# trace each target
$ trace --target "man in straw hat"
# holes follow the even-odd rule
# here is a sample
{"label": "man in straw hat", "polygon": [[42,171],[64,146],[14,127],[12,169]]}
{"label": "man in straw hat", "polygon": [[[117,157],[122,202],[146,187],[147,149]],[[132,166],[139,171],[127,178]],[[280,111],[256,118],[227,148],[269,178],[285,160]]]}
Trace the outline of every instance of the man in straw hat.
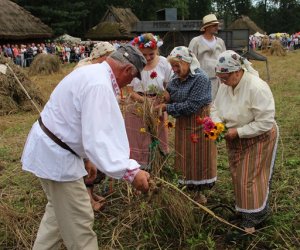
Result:
{"label": "man in straw hat", "polygon": [[97,237],[92,228],[94,219],[93,211],[88,194],[82,177],[87,175],[91,179],[95,178],[96,170],[93,165],[87,164],[85,169],[83,159],[88,159],[95,164],[100,171],[113,178],[127,180],[138,190],[146,192],[149,187],[149,173],[143,171],[135,160],[129,159],[129,145],[123,118],[117,100],[121,88],[131,82],[134,77],[141,77],[140,73],[146,64],[146,60],[138,50],[130,45],[124,45],[107,57],[103,63],[88,65],[73,71],[60,82],[53,92],[38,120],[33,126],[26,141],[22,157],[23,170],[31,172],[39,178],[48,200],[43,218],[39,228],[33,249],[58,249],[61,238],[68,249],[89,249],[94,250],[98,249]]}
{"label": "man in straw hat", "polygon": [[203,17],[202,25],[200,30],[203,34],[192,39],[189,45],[189,49],[194,53],[198,60],[202,69],[208,74],[211,82],[212,88],[212,99],[214,100],[216,96],[220,84],[220,80],[216,76],[215,70],[215,66],[217,62],[218,55],[226,50],[225,44],[223,40],[215,35],[218,33],[219,26],[219,22],[214,14],[210,14]]}

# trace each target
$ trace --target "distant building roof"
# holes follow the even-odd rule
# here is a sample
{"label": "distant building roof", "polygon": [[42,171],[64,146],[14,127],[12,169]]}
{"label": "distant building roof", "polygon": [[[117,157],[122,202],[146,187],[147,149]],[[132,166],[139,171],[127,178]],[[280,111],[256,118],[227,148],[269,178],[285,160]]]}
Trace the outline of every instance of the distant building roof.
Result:
{"label": "distant building roof", "polygon": [[125,39],[132,38],[131,32],[133,27],[139,20],[131,10],[130,8],[119,8],[112,6],[108,6],[108,9],[99,23],[88,31],[85,36],[86,38],[99,40],[120,39]]}
{"label": "distant building roof", "polygon": [[0,0],[0,39],[11,39],[16,40],[38,38],[48,38],[52,37],[53,33],[52,29],[41,21],[40,19],[34,16],[29,12],[15,3],[11,1],[7,0]]}
{"label": "distant building roof", "polygon": [[249,29],[250,36],[257,32],[259,32],[263,34],[264,32],[261,28],[257,26],[258,25],[247,16],[242,15],[242,16],[231,23],[228,27],[228,29]]}

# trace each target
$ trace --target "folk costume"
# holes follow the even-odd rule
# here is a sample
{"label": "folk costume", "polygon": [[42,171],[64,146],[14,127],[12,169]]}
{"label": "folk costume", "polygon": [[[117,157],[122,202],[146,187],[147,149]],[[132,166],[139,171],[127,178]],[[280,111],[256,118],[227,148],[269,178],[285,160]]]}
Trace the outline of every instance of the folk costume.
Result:
{"label": "folk costume", "polygon": [[[198,60],[200,64],[201,69],[203,69],[208,75],[210,79],[211,85],[212,96],[212,100],[214,100],[216,96],[220,83],[219,79],[216,77],[215,66],[217,61],[218,55],[226,50],[224,41],[220,38],[213,35],[211,40],[207,40],[204,35],[200,35],[195,37],[190,41],[189,48],[195,55]],[[205,31],[206,28],[212,25],[219,23],[215,15],[213,14],[209,14],[203,18],[203,26],[201,27],[201,31]]]}
{"label": "folk costume", "polygon": [[274,165],[278,139],[278,128],[274,118],[275,116],[275,106],[272,93],[267,83],[260,79],[257,72],[251,66],[249,62],[231,50],[223,52],[219,57],[216,72],[223,73],[230,73],[241,69],[245,71],[235,89],[222,83],[212,108],[211,116],[215,122],[224,122],[227,128],[237,128],[238,137],[232,140],[226,140],[230,168],[234,190],[236,206],[236,210],[242,214],[242,225],[246,228],[254,227],[264,220],[268,213],[268,200],[270,184]]}
{"label": "folk costume", "polygon": [[[211,85],[207,74],[201,69],[198,61],[193,53],[186,47],[181,46],[173,49],[168,59],[176,58],[184,61],[190,64],[190,72],[183,81],[175,74],[167,88],[170,95],[170,102],[166,104],[166,112],[176,118],[175,133],[175,148],[176,154],[175,167],[182,175],[178,183],[185,185],[193,189],[201,190],[204,185],[212,186],[215,182],[217,178],[216,161],[217,150],[214,142],[209,140],[205,139],[203,130],[199,129],[199,125],[196,121],[196,116],[204,117],[209,116],[211,100]],[[198,138],[197,142],[193,142],[191,138],[192,133]]]}
{"label": "folk costume", "polygon": [[[133,100],[131,100],[126,104],[125,119],[126,129],[130,146],[130,157],[134,159],[146,169],[151,168],[150,146],[152,142],[151,135],[148,133],[141,133],[141,129],[147,129],[143,117],[143,108],[141,104],[137,103]],[[141,73],[141,79],[135,78],[128,86],[132,87],[134,92],[138,93],[139,95],[149,99],[159,101],[157,98],[159,92],[163,92],[172,75],[172,69],[166,58],[162,56],[156,55],[158,57],[158,61],[154,68],[150,70],[143,70]],[[166,111],[164,112],[160,118],[160,122],[158,126],[158,138],[159,146],[163,153],[168,153],[169,150],[168,145],[168,132],[167,123],[168,119]],[[158,47],[162,45],[162,41],[155,35],[153,40],[148,40],[145,34],[137,37],[132,41],[133,45],[145,48],[157,49]]]}

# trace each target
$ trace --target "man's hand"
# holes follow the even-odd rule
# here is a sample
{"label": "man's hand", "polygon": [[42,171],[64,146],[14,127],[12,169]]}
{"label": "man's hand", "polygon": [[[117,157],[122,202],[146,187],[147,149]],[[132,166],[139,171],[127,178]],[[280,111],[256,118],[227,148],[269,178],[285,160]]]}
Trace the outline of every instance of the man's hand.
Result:
{"label": "man's hand", "polygon": [[149,186],[150,174],[147,172],[143,170],[139,170],[135,176],[134,181],[133,179],[132,185],[138,190],[143,192],[147,192],[149,188]]}
{"label": "man's hand", "polygon": [[97,176],[97,170],[96,166],[90,161],[88,160],[83,164],[85,164],[85,168],[88,173],[88,174],[85,178],[85,183],[88,184],[92,184],[95,179]]}
{"label": "man's hand", "polygon": [[236,128],[229,128],[225,136],[225,139],[230,140],[232,140],[238,137],[238,133]]}

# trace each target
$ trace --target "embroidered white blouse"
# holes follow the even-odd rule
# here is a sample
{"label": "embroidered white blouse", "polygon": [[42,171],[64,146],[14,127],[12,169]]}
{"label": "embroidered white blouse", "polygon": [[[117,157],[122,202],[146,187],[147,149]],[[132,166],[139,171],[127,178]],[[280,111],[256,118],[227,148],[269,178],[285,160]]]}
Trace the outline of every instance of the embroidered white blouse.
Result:
{"label": "embroidered white blouse", "polygon": [[[142,80],[137,79],[139,78],[134,78],[132,81],[128,86],[131,86],[135,92],[145,92],[150,91],[149,86],[153,85],[154,86],[159,90],[164,90],[165,88],[164,83],[168,83],[170,80],[173,73],[172,69],[170,64],[165,57],[161,56],[159,56],[159,61],[155,68],[151,70],[144,70],[141,72],[141,76]],[[153,80],[151,77],[151,73],[156,71],[157,75]]]}
{"label": "embroidered white blouse", "polygon": [[[69,146],[79,155],[90,159],[97,167],[101,171],[114,178],[121,178],[133,169],[139,168],[139,164],[135,160],[129,159],[129,146],[123,118],[118,103],[116,96],[119,90],[113,73],[109,65],[105,61],[101,64],[94,64],[79,68],[68,75],[61,81],[51,95],[50,99],[41,114],[43,122],[48,129]],[[72,181],[80,178],[87,174],[82,159],[62,148],[50,139],[41,129],[37,121],[33,126],[30,132],[25,145],[21,161],[24,170],[34,173],[37,177],[58,181]]]}

